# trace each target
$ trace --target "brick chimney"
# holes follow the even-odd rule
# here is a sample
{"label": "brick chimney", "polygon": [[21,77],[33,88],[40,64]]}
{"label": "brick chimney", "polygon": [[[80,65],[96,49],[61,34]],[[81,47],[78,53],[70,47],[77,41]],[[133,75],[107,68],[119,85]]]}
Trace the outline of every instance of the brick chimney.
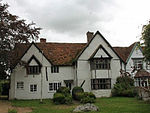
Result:
{"label": "brick chimney", "polygon": [[44,38],[40,38],[40,43],[46,43],[46,39]]}
{"label": "brick chimney", "polygon": [[94,32],[87,31],[89,32],[86,33],[87,37],[87,43],[93,38]]}

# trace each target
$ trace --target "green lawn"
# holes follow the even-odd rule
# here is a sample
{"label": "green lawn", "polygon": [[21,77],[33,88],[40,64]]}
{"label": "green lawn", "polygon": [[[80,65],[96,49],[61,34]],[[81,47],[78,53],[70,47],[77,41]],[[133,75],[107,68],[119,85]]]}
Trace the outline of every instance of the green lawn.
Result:
{"label": "green lawn", "polygon": [[[138,100],[135,98],[117,97],[113,97],[111,98],[99,98],[97,99],[95,104],[100,108],[100,113],[150,113],[150,103],[145,102],[140,100]],[[33,112],[31,113],[69,113],[79,104],[65,105],[54,105],[52,101],[53,100],[43,100],[44,103],[42,104],[39,103],[39,100],[13,100],[11,102],[13,106],[24,107],[31,107],[33,108]],[[94,112],[97,113],[99,112]],[[93,111],[92,113],[94,113]]]}

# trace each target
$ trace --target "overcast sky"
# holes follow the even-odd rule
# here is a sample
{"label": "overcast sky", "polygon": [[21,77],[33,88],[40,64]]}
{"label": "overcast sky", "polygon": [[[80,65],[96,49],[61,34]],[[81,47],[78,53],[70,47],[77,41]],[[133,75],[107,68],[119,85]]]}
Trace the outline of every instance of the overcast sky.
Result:
{"label": "overcast sky", "polygon": [[58,42],[86,42],[86,32],[89,31],[95,32],[99,30],[112,46],[128,46],[134,42],[139,40],[141,33],[142,25],[146,24],[150,18],[149,10],[150,12],[150,0],[3,0],[2,2],[10,4],[9,11],[12,13],[20,17],[20,19],[25,19],[29,22],[35,22],[37,26],[42,28],[41,32],[40,37],[45,38],[49,41]]}

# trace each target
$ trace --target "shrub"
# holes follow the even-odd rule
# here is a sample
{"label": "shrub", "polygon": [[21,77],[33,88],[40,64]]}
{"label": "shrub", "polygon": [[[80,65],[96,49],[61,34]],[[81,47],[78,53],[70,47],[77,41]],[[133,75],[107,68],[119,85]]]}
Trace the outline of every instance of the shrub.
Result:
{"label": "shrub", "polygon": [[96,99],[96,96],[91,92],[84,92],[84,97],[88,97],[87,96],[91,98]]}
{"label": "shrub", "polygon": [[79,92],[77,93],[76,94],[76,100],[80,101],[82,103],[94,103],[96,98],[96,96],[91,92]]}
{"label": "shrub", "polygon": [[71,94],[70,94],[66,96],[65,99],[65,104],[71,104],[72,102],[72,98]]}
{"label": "shrub", "polygon": [[94,103],[95,101],[95,99],[88,96],[83,98],[82,98],[80,102],[84,104],[87,103]]}
{"label": "shrub", "polygon": [[18,112],[14,109],[8,109],[8,113],[16,113]]}
{"label": "shrub", "polygon": [[2,95],[3,90],[1,81],[0,83],[0,95]]}
{"label": "shrub", "polygon": [[112,90],[112,96],[121,96],[132,97],[136,96],[136,93],[134,85],[134,80],[131,78],[127,76],[123,76],[125,77],[118,77],[116,80],[116,84],[115,84],[113,89]]}
{"label": "shrub", "polygon": [[54,95],[53,98],[53,102],[56,104],[71,104],[72,102],[72,97],[70,93],[70,89],[66,87],[60,87]]}
{"label": "shrub", "polygon": [[2,95],[8,95],[9,93],[9,88],[10,84],[8,82],[4,82],[2,85]]}
{"label": "shrub", "polygon": [[57,93],[61,93],[65,95],[70,94],[70,89],[67,87],[59,87],[57,91]]}
{"label": "shrub", "polygon": [[80,92],[80,93],[84,92],[83,88],[81,87],[74,87],[72,91],[72,95],[73,99],[77,100],[77,98],[76,94]]}
{"label": "shrub", "polygon": [[57,104],[64,104],[65,102],[65,95],[61,93],[54,93],[53,100],[54,103]]}
{"label": "shrub", "polygon": [[85,95],[84,96],[84,92],[77,92],[76,95],[76,100],[80,101]]}

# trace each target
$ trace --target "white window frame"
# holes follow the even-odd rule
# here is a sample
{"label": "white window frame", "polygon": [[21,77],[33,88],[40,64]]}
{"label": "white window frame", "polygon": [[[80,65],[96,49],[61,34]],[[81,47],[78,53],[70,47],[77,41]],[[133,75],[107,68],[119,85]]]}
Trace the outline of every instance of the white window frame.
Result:
{"label": "white window frame", "polygon": [[27,72],[29,75],[32,74],[39,74],[41,71],[40,66],[36,65],[32,66],[28,66],[27,68]]}
{"label": "white window frame", "polygon": [[51,66],[51,73],[59,73],[59,66]]}
{"label": "white window frame", "polygon": [[[29,89],[31,93],[33,93],[37,92],[38,86],[37,84],[30,84]],[[33,86],[33,89],[31,89],[31,86]],[[35,88],[35,86],[36,86],[36,87]]]}
{"label": "white window frame", "polygon": [[148,62],[146,62],[146,69],[149,70],[150,70],[150,61]]}
{"label": "white window frame", "polygon": [[111,67],[110,66],[111,59],[107,58],[102,58],[100,59],[93,59],[93,61],[91,61],[91,69],[94,70],[108,70],[109,68],[109,71]]}
{"label": "white window frame", "polygon": [[23,90],[24,88],[24,82],[22,81],[18,81],[16,85],[16,88],[20,90]]}
{"label": "white window frame", "polygon": [[[144,59],[140,58],[135,59],[137,58],[133,59],[133,64],[136,69],[140,69],[143,68],[143,60]],[[142,67],[141,68],[138,66],[142,65]]]}
{"label": "white window frame", "polygon": [[48,90],[51,91],[57,91],[60,86],[61,88],[61,82],[50,82],[48,85]]}
{"label": "white window frame", "polygon": [[91,89],[94,90],[107,90],[111,89],[111,78],[97,78],[95,79],[91,79]]}

